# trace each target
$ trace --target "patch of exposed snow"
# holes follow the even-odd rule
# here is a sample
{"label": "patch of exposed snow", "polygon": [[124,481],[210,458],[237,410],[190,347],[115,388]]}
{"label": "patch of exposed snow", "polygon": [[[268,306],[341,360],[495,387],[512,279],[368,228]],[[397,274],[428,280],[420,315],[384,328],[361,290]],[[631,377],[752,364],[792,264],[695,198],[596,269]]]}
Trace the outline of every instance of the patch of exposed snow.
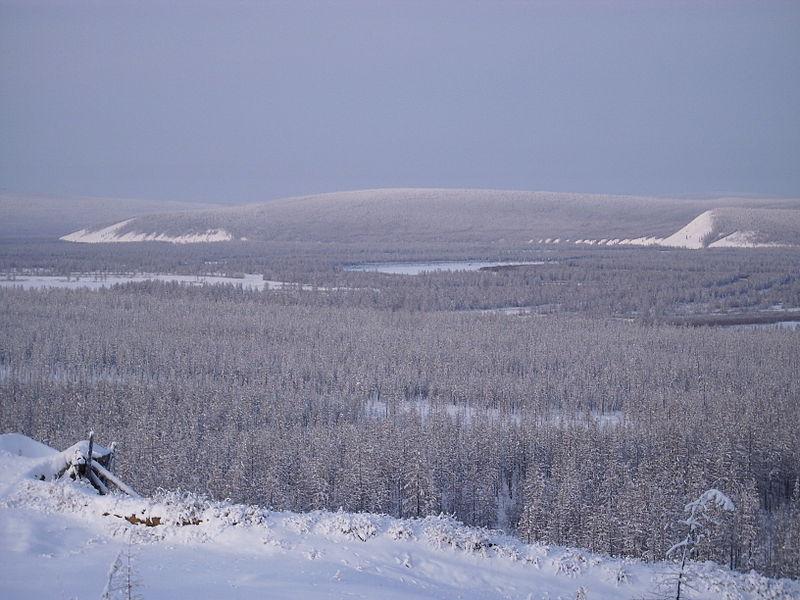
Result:
{"label": "patch of exposed snow", "polygon": [[0,450],[19,457],[38,459],[52,456],[59,451],[23,435],[15,433],[0,434]]}
{"label": "patch of exposed snow", "polygon": [[704,247],[704,240],[713,232],[714,226],[714,218],[713,211],[705,211],[681,229],[670,236],[659,241],[659,245],[674,247],[680,247],[692,249],[698,249]]}
{"label": "patch of exposed snow", "polygon": [[62,236],[60,240],[79,243],[113,243],[159,241],[180,244],[230,241],[234,238],[230,233],[222,229],[210,229],[204,232],[198,232],[175,236],[165,234],[129,232],[120,234],[120,230],[134,219],[128,219],[95,231],[84,229]]}
{"label": "patch of exposed snow", "polygon": [[113,242],[117,236],[120,229],[132,221],[134,219],[128,219],[95,231],[84,229],[65,235],[59,238],[64,241],[86,243],[96,243]]}
{"label": "patch of exposed snow", "polygon": [[651,237],[646,237],[641,237],[632,239],[628,239],[622,240],[621,244],[632,245],[646,246],[659,245],[661,241],[661,238]]}

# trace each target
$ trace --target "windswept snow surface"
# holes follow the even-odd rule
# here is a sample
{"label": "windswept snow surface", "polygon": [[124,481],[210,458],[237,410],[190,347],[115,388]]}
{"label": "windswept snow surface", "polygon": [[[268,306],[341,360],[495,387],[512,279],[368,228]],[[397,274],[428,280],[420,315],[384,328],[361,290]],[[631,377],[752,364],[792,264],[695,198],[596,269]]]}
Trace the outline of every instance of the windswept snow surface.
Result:
{"label": "windswept snow surface", "polygon": [[[130,573],[137,596],[152,600],[182,598],[197,600],[225,598],[308,599],[352,598],[371,599],[574,599],[581,589],[587,599],[624,599],[650,597],[656,591],[668,596],[677,575],[672,563],[647,564],[631,559],[618,559],[555,546],[529,545],[494,531],[466,527],[446,516],[401,520],[381,515],[317,512],[302,514],[269,511],[256,507],[223,503],[177,492],[162,492],[150,499],[133,499],[116,495],[98,496],[89,485],[70,481],[40,481],[29,477],[33,466],[58,454],[53,450],[47,455],[40,445],[13,434],[0,436],[0,597],[7,599],[52,598],[97,599],[106,590],[118,589]],[[695,600],[722,598],[748,600],[798,598],[799,582],[767,579],[759,575],[735,573],[711,563],[688,565]],[[160,517],[158,526],[133,525],[131,521]]]}
{"label": "windswept snow surface", "polygon": [[222,229],[210,229],[204,232],[199,232],[177,236],[170,236],[165,234],[129,232],[121,233],[119,231],[135,219],[128,219],[97,230],[82,229],[64,236],[58,239],[71,242],[87,243],[134,242],[159,241],[179,244],[213,242],[229,241],[234,238],[230,233]]}

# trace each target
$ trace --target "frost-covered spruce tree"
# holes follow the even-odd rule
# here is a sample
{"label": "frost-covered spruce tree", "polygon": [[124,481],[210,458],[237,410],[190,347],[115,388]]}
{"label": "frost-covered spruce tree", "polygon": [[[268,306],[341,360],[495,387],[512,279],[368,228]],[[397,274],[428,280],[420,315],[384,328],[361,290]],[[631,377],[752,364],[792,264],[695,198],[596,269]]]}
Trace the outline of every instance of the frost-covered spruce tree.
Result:
{"label": "frost-covered spruce tree", "polygon": [[796,578],[800,576],[800,479],[795,481],[789,503],[778,511],[776,517],[777,529],[774,542],[775,561],[780,567],[779,574],[784,577]]}
{"label": "frost-covered spruce tree", "polygon": [[431,513],[437,504],[436,494],[434,489],[429,460],[424,455],[423,441],[420,435],[411,439],[405,455],[403,486],[402,492],[403,496],[403,502],[402,515],[408,517],[421,517]]}
{"label": "frost-covered spruce tree", "polygon": [[687,582],[686,562],[693,558],[697,547],[707,536],[709,529],[715,522],[710,513],[716,508],[730,512],[735,511],[735,506],[729,497],[719,490],[713,488],[706,491],[696,500],[686,505],[684,510],[688,517],[677,522],[685,530],[685,537],[673,545],[666,553],[667,558],[677,557],[679,561],[679,569],[676,582],[676,600],[680,600],[682,591]]}
{"label": "frost-covered spruce tree", "polygon": [[540,468],[536,465],[531,465],[524,481],[522,491],[524,499],[524,504],[517,528],[518,533],[528,543],[543,540],[546,531],[547,515],[549,509],[546,494],[546,481]]}

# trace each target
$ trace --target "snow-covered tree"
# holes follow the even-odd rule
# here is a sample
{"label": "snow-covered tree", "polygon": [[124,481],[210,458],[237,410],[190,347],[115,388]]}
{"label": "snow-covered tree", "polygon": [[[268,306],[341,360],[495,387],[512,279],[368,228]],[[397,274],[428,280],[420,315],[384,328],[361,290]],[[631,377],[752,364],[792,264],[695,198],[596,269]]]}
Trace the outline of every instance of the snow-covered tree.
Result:
{"label": "snow-covered tree", "polygon": [[710,513],[716,508],[730,512],[735,511],[735,505],[727,495],[717,489],[713,488],[706,491],[697,499],[687,504],[683,510],[687,514],[686,518],[679,520],[678,525],[685,531],[685,537],[673,545],[666,553],[667,558],[676,557],[680,564],[676,582],[676,600],[681,600],[682,589],[686,584],[687,578],[686,563],[693,557],[696,547],[707,535],[710,526],[716,523]]}

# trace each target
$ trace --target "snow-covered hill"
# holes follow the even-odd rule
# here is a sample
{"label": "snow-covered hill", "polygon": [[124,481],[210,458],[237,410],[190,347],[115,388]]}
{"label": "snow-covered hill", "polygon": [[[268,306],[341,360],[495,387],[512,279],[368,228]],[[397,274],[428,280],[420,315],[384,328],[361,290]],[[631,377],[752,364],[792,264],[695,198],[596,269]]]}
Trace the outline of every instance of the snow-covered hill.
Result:
{"label": "snow-covered hill", "polygon": [[[216,502],[180,492],[162,492],[148,499],[114,495],[100,496],[87,483],[50,480],[65,455],[18,434],[0,435],[0,597],[8,599],[49,598],[127,598],[128,588],[141,598],[217,598],[326,599],[331,598],[436,599],[616,599],[667,597],[674,592],[676,566],[670,563],[647,564],[640,561],[596,555],[576,549],[526,544],[498,532],[466,527],[446,516],[403,521],[382,515],[317,512],[302,514],[274,512],[255,507]],[[800,583],[783,580],[770,580],[754,573],[740,574],[711,563],[689,565],[693,599],[786,599],[800,597]]]}
{"label": "snow-covered hill", "polygon": [[[220,209],[140,216],[122,221],[90,226],[60,238],[67,241],[88,243],[107,242],[164,241],[179,243],[240,240],[330,242],[389,245],[400,243],[450,242],[461,243],[501,243],[522,244],[536,242],[649,245],[654,244],[700,247],[707,245],[700,234],[715,230],[728,210],[757,209],[752,212],[740,212],[738,228],[728,231],[727,245],[796,244],[800,212],[800,201],[733,198],[697,200],[493,190],[387,189],[344,192],[275,200]],[[787,217],[792,225],[788,234],[780,225]],[[781,218],[768,218],[777,208]]]}
{"label": "snow-covered hill", "polygon": [[672,235],[663,238],[653,237],[642,237],[630,239],[579,240],[575,243],[595,245],[649,245],[692,249],[734,247],[746,248],[788,246],[800,246],[800,210],[727,208],[705,211]]}
{"label": "snow-covered hill", "polygon": [[4,192],[0,192],[0,240],[5,239],[56,238],[91,223],[113,222],[139,215],[168,211],[173,212],[208,209],[217,205],[198,203],[139,200],[135,199],[50,196]]}

